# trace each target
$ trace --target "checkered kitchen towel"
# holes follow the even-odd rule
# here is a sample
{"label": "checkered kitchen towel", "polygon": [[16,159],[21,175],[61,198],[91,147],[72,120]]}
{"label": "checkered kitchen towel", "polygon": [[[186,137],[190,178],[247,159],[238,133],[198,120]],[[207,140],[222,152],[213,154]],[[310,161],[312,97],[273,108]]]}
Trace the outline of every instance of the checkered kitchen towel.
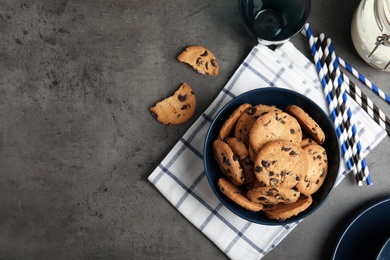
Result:
{"label": "checkered kitchen towel", "polygon": [[[231,259],[260,259],[276,246],[288,234],[296,227],[298,223],[276,226],[268,226],[251,223],[231,213],[215,196],[208,183],[203,164],[202,154],[205,136],[212,120],[220,109],[237,95],[255,88],[276,87],[291,89],[307,96],[314,100],[326,111],[328,110],[315,67],[310,61],[289,42],[288,42],[273,51],[261,45],[255,46],[211,105],[190,128],[147,179],[173,204],[173,206],[180,212],[197,228],[202,232],[212,241]],[[354,114],[357,127],[365,155],[386,136],[386,132],[370,119],[360,107],[351,100],[351,108]],[[346,174],[345,168],[341,168],[338,184]]]}

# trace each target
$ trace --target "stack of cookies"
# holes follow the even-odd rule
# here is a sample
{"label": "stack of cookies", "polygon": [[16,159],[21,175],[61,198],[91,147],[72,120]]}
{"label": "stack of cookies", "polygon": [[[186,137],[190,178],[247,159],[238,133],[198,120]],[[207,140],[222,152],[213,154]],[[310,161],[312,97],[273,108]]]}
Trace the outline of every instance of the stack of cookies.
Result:
{"label": "stack of cookies", "polygon": [[277,107],[261,104],[253,105],[245,103],[239,106],[224,123],[219,131],[218,137],[213,143],[213,150],[214,156],[224,176],[218,180],[218,185],[221,191],[234,202],[249,210],[256,212],[261,211],[269,218],[281,221],[297,215],[308,208],[312,203],[312,194],[318,191],[327,176],[328,166],[327,153],[322,145],[325,140],[325,134],[318,124],[299,106],[291,105],[281,109]]}

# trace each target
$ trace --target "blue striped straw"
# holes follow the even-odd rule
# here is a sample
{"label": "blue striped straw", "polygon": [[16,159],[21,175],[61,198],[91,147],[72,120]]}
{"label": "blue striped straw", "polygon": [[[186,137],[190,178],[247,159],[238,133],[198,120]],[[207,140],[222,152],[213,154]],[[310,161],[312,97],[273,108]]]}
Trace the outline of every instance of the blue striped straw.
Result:
{"label": "blue striped straw", "polygon": [[327,100],[328,106],[340,145],[342,154],[346,164],[348,171],[353,170],[354,174],[357,179],[358,185],[361,186],[362,182],[358,179],[357,175],[357,171],[355,166],[350,155],[350,151],[348,149],[348,144],[344,137],[341,124],[340,124],[338,115],[339,113],[334,106],[332,100],[332,96],[330,91],[332,87],[331,85],[331,81],[327,81],[326,76],[327,70],[326,65],[324,66],[321,62],[311,30],[308,22],[305,26],[305,30],[306,36],[309,41],[309,44],[311,48],[315,63],[323,89],[326,100]]}
{"label": "blue striped straw", "polygon": [[[348,95],[354,99],[364,110],[375,122],[385,130],[390,137],[390,118],[377,106],[374,103],[370,98],[363,93],[355,83],[351,81],[347,75],[341,71],[341,74],[345,83],[345,89]],[[328,52],[325,56],[325,61],[328,65],[330,62],[328,55],[329,51],[324,43],[326,38],[322,33],[319,38],[322,46],[317,48],[320,58],[322,58],[322,48],[324,48],[324,52]],[[336,59],[340,58],[337,54]]]}
{"label": "blue striped straw", "polygon": [[370,81],[366,78],[349,64],[344,61],[343,59],[338,56],[337,56],[339,63],[342,66],[348,71],[376,94],[389,104],[390,104],[390,97],[386,94],[380,89]]}
{"label": "blue striped straw", "polygon": [[348,103],[348,98],[345,89],[345,83],[342,78],[338,62],[333,46],[332,41],[328,38],[327,42],[329,50],[329,54],[335,71],[334,78],[334,84],[340,88],[341,96],[342,100],[344,104],[346,114],[344,114],[344,121],[348,130],[348,138],[352,139],[353,143],[353,153],[358,161],[357,166],[359,174],[361,171],[364,175],[367,185],[372,185],[372,183],[366,162],[365,158],[364,158],[359,138],[352,114],[351,110]]}
{"label": "blue striped straw", "polygon": [[[366,179],[363,174],[358,167],[359,159],[356,152],[353,151],[354,141],[350,132],[350,124],[349,119],[346,113],[347,110],[345,106],[346,105],[342,97],[342,93],[338,87],[338,82],[333,81],[330,79],[328,80],[331,81],[331,94],[333,97],[332,102],[334,106],[339,113],[338,114],[339,121],[341,122],[342,133],[347,144],[348,151],[347,151],[352,160],[354,165],[352,170],[358,183],[362,185],[362,181]],[[335,78],[336,71],[334,69],[333,63],[330,58],[329,50],[329,46],[325,43],[324,38],[325,38],[324,34],[321,34],[318,40],[319,47],[317,49],[323,65],[327,70],[327,78],[331,77]]]}

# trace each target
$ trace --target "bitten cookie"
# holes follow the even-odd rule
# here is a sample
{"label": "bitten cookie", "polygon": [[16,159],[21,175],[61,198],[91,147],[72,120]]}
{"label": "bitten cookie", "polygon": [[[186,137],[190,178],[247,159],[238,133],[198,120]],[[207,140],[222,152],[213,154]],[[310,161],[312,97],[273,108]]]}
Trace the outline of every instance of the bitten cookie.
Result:
{"label": "bitten cookie", "polygon": [[241,190],[230,182],[224,178],[220,178],[218,181],[218,185],[220,189],[220,191],[233,201],[239,205],[245,208],[254,212],[257,212],[262,210],[263,209],[263,205],[258,203],[251,202]]}
{"label": "bitten cookie", "polygon": [[236,108],[235,110],[224,123],[220,130],[219,134],[219,138],[222,140],[224,140],[232,131],[238,119],[241,115],[247,108],[251,107],[251,105],[247,103],[245,103]]}
{"label": "bitten cookie", "polygon": [[296,202],[289,204],[280,204],[264,207],[263,210],[264,213],[268,218],[277,220],[282,221],[289,218],[297,215],[307,209],[312,203],[312,197],[310,196],[301,195]]}
{"label": "bitten cookie", "polygon": [[249,134],[255,122],[258,118],[258,117],[267,113],[272,110],[276,111],[280,111],[279,109],[274,106],[270,106],[261,104],[251,107],[247,108],[241,115],[237,121],[234,132],[234,136],[246,144],[247,148],[249,145]]}
{"label": "bitten cookie", "polygon": [[325,140],[325,135],[323,131],[320,126],[316,123],[314,119],[301,108],[295,105],[291,105],[284,108],[287,112],[295,117],[301,125],[304,130],[316,141],[320,144],[322,144]]}
{"label": "bitten cookie", "polygon": [[279,203],[283,203],[287,204],[295,202],[300,197],[300,192],[290,188],[280,187],[273,187],[268,186],[264,187],[258,187],[248,191],[247,196],[251,201],[256,203],[260,203],[264,205],[275,205]]}
{"label": "bitten cookie", "polygon": [[194,93],[192,89],[189,84],[183,83],[177,91],[171,96],[159,102],[154,106],[150,108],[151,113],[157,120],[163,124],[168,125],[176,125],[181,124],[186,122],[194,115],[196,107],[196,98]]}
{"label": "bitten cookie", "polygon": [[307,172],[308,166],[307,158],[306,154],[298,144],[283,140],[272,141],[265,144],[260,150],[254,162],[254,169],[256,177],[260,183],[265,186],[279,186],[283,185],[283,187],[290,188],[294,187],[301,179],[301,174]]}
{"label": "bitten cookie", "polygon": [[219,66],[218,62],[216,58],[211,51],[202,46],[198,46],[194,45],[188,47],[177,57],[179,61],[186,63],[190,65],[198,72],[202,74],[213,75],[218,75],[219,70]]}
{"label": "bitten cookie", "polygon": [[213,150],[214,156],[219,165],[221,170],[225,175],[234,185],[239,186],[244,184],[245,179],[243,171],[240,165],[238,156],[232,151],[228,144],[221,140],[218,139],[213,142]]}
{"label": "bitten cookie", "polygon": [[253,153],[250,153],[252,161],[254,159],[254,155],[258,153],[262,146],[271,141],[278,140],[287,140],[291,142],[299,144],[302,139],[302,133],[301,128],[298,122],[295,118],[288,114],[284,112],[276,111],[269,111],[269,112],[259,117],[255,122],[250,132],[249,138],[250,147],[253,151]]}
{"label": "bitten cookie", "polygon": [[318,191],[318,190],[322,185],[326,177],[328,169],[328,160],[326,150],[322,146],[315,144],[310,145],[306,145],[303,149],[307,156],[308,164],[308,169],[307,173],[303,175],[300,182],[296,186],[297,190],[306,195],[310,195]]}

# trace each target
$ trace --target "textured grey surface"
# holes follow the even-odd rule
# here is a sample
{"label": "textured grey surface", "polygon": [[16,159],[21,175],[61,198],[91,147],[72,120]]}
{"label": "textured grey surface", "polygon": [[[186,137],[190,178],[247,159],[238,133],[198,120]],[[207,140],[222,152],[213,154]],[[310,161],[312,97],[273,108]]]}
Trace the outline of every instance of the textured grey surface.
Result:
{"label": "textured grey surface", "polygon": [[[255,39],[250,39],[240,23],[236,1],[188,1],[152,1],[148,0],[74,1],[44,0],[40,1],[0,0],[0,247],[0,259],[226,259],[225,255],[166,201],[164,197],[147,181],[147,177],[194,121],[209,105],[256,43]],[[344,223],[360,206],[389,194],[388,152],[389,140],[387,136],[370,154],[367,159],[374,181],[374,186],[358,188],[350,177],[345,179],[319,211],[306,219],[264,259],[327,259]],[[376,71],[360,60],[353,48],[349,31],[352,15],[359,1],[313,1],[309,21],[314,32],[323,32],[332,37],[337,52],[388,93],[390,74]],[[163,126],[151,117],[148,108],[160,99],[169,95],[185,80],[193,87],[198,101],[196,114],[191,121],[180,126]],[[214,52],[221,66],[220,75],[216,77],[203,76],[177,61],[176,57],[187,45],[202,44]],[[291,40],[304,54],[309,54],[307,42],[302,36],[296,36]],[[369,92],[365,92],[390,116],[390,107]]]}

